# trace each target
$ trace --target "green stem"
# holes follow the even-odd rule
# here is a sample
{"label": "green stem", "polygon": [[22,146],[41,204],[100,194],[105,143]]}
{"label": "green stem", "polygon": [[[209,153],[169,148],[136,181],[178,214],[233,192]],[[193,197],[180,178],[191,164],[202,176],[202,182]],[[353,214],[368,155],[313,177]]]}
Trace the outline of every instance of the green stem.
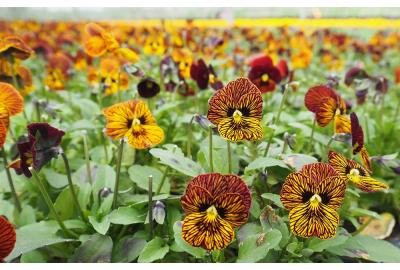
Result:
{"label": "green stem", "polygon": [[213,166],[213,140],[212,142],[213,131],[211,125],[209,128],[209,154],[210,170],[211,174],[214,171]]}
{"label": "green stem", "polygon": [[7,165],[8,164],[5,149],[3,148],[1,148],[3,158],[4,166],[6,171],[7,177],[9,183],[10,189],[15,201],[15,204],[19,212],[23,211],[22,210],[20,202],[14,186],[10,170]]}
{"label": "green stem", "polygon": [[399,113],[400,113],[400,99],[398,96],[398,102],[396,108],[394,116],[393,114],[393,118],[392,122],[394,125],[395,126],[396,126],[397,121]]}
{"label": "green stem", "polygon": [[313,124],[311,134],[309,143],[308,152],[309,153],[310,153],[313,147],[314,131],[315,133],[316,124],[316,120],[314,117]]}
{"label": "green stem", "polygon": [[227,146],[228,162],[228,173],[231,174],[232,172],[232,163],[231,150],[231,146],[230,141],[227,141]]}
{"label": "green stem", "polygon": [[91,169],[90,162],[88,146],[87,139],[87,133],[85,130],[85,133],[83,135],[84,148],[85,158],[86,167],[88,179],[90,184],[94,183],[93,182]]}
{"label": "green stem", "polygon": [[[170,169],[170,168],[168,165],[165,169],[159,185],[157,189],[155,194],[157,195],[160,194],[160,193],[165,181]],[[177,148],[177,146],[176,146],[172,149],[172,153],[176,153],[175,152]]]}
{"label": "green stem", "polygon": [[192,137],[192,133],[193,123],[195,116],[193,116],[190,121],[189,124],[188,132],[187,149],[187,154],[188,158],[191,158],[191,147]]}
{"label": "green stem", "polygon": [[148,207],[149,225],[149,239],[150,241],[153,237],[153,200],[152,196],[153,190],[152,186],[153,182],[153,176],[151,175],[149,175],[148,180],[149,180],[148,185]]}
{"label": "green stem", "polygon": [[35,102],[35,106],[37,118],[38,123],[39,122],[41,122],[41,115],[39,102],[37,102],[39,101]]}
{"label": "green stem", "polygon": [[75,190],[72,180],[70,168],[68,160],[66,155],[63,151],[61,154],[62,159],[63,159],[67,175],[68,183],[69,184],[72,197],[74,203],[76,208],[79,213],[79,214],[85,222],[88,222],[88,220],[86,216],[85,216],[81,207],[78,200]]}
{"label": "green stem", "polygon": [[328,142],[327,146],[326,147],[326,155],[323,157],[322,158],[323,161],[327,161],[330,149],[330,145],[332,144],[334,137],[333,135]]}
{"label": "green stem", "polygon": [[281,157],[286,151],[287,147],[288,143],[287,145],[287,141],[288,140],[284,139],[284,143],[282,148]]}
{"label": "green stem", "polygon": [[55,209],[52,201],[41,181],[38,176],[36,171],[32,168],[31,172],[39,188],[43,198],[49,209],[56,219],[56,220],[60,227],[64,232],[67,235],[74,238],[78,238],[78,235],[72,231],[66,228],[65,224],[63,222]]}
{"label": "green stem", "polygon": [[[278,112],[274,123],[275,126],[278,126],[280,121],[280,117],[282,110],[287,98],[288,89],[288,85],[286,85],[284,89],[283,95],[282,98]],[[273,130],[268,140],[267,146],[265,150],[264,155],[266,157],[269,151],[275,131],[276,130]]]}
{"label": "green stem", "polygon": [[119,187],[120,175],[120,171],[121,167],[123,150],[124,144],[124,139],[121,139],[120,144],[118,150],[117,162],[116,171],[116,177],[114,189],[113,199],[113,203],[112,205],[114,210],[116,207],[117,203],[117,199]]}
{"label": "green stem", "polygon": [[106,139],[103,132],[101,131],[100,133],[101,139],[103,146],[105,157],[105,163],[108,164],[109,157],[108,156],[107,146]]}

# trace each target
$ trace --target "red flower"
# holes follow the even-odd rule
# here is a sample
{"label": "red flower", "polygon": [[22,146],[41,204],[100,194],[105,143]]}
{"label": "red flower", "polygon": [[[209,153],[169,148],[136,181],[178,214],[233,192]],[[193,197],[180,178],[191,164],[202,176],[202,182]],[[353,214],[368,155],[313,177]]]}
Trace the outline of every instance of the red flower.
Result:
{"label": "red flower", "polygon": [[279,83],[282,79],[281,71],[277,67],[273,66],[273,63],[270,57],[266,56],[262,56],[254,59],[249,64],[251,68],[249,72],[248,77],[259,89],[263,93],[269,92],[274,90],[277,83]]}
{"label": "red flower", "polygon": [[350,116],[351,122],[352,146],[353,148],[353,155],[360,154],[362,160],[367,169],[372,173],[372,169],[368,152],[364,146],[364,137],[363,130],[359,122],[357,115],[353,112]]}
{"label": "red flower", "polygon": [[284,79],[289,75],[289,69],[286,61],[282,59],[283,60],[280,60],[276,66],[279,71],[281,75],[281,78]]}
{"label": "red flower", "polygon": [[192,63],[190,70],[190,74],[192,79],[196,81],[197,84],[200,89],[206,89],[208,86],[210,73],[208,68],[206,64],[203,59],[199,59],[196,63],[196,61]]}
{"label": "red flower", "polygon": [[395,71],[395,82],[396,84],[400,84],[400,66],[396,68]]}
{"label": "red flower", "polygon": [[7,220],[2,216],[0,214],[0,262],[3,262],[4,258],[6,258],[12,251],[15,245],[16,241],[16,233],[13,225]]}

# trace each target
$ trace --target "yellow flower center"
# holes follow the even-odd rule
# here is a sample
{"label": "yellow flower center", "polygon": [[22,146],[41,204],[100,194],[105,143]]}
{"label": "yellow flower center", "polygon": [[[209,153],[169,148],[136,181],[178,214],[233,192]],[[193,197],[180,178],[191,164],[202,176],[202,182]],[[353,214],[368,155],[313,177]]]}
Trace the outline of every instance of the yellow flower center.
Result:
{"label": "yellow flower center", "polygon": [[261,77],[262,82],[267,82],[269,79],[269,75],[267,74],[263,74]]}
{"label": "yellow flower center", "polygon": [[140,125],[141,123],[139,119],[138,118],[134,118],[132,121],[132,126]]}
{"label": "yellow flower center", "polygon": [[339,108],[337,110],[336,108],[335,115],[341,115],[341,112]]}
{"label": "yellow flower center", "polygon": [[232,116],[233,116],[234,120],[234,121],[239,122],[241,120],[242,116],[242,112],[239,110],[235,110],[235,111]]}
{"label": "yellow flower center", "polygon": [[360,181],[360,171],[357,169],[354,168],[350,170],[349,174],[347,174],[348,177],[350,181],[354,182],[356,183]]}
{"label": "yellow flower center", "polygon": [[218,212],[216,208],[213,205],[209,207],[206,211],[208,219],[209,219],[213,220],[217,218],[218,214]]}
{"label": "yellow flower center", "polygon": [[310,199],[311,206],[314,207],[318,206],[319,202],[320,204],[322,200],[321,198],[318,194],[314,194]]}
{"label": "yellow flower center", "polygon": [[214,83],[215,81],[215,76],[213,74],[209,74],[209,81],[210,83]]}

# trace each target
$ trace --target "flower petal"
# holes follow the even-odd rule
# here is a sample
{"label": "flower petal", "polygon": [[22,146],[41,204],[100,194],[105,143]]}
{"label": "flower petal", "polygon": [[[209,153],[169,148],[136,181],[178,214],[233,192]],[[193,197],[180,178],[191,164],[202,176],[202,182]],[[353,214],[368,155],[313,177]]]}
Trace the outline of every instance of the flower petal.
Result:
{"label": "flower petal", "polygon": [[13,225],[3,217],[1,215],[0,217],[0,262],[6,257],[10,254],[14,247],[16,242],[16,233]]}
{"label": "flower petal", "polygon": [[0,149],[5,144],[7,133],[8,132],[9,120],[8,118],[2,118],[4,119],[0,119]]}
{"label": "flower petal", "polygon": [[333,237],[336,233],[336,229],[338,225],[339,221],[339,216],[335,209],[320,203],[314,208],[309,201],[307,203],[299,205],[291,210],[289,213],[289,219],[291,231],[295,234],[299,236],[307,238],[312,236],[316,236],[321,239],[325,239]]}
{"label": "flower petal", "polygon": [[233,228],[238,227],[243,224],[247,221],[249,212],[248,209],[244,203],[242,197],[240,194],[232,193],[226,193],[216,197],[213,204],[218,210],[218,212],[222,212],[221,216],[224,220],[229,222],[229,223]]}
{"label": "flower petal", "polygon": [[233,118],[229,118],[225,118],[220,121],[218,125],[218,130],[221,136],[222,137],[228,140],[233,141],[252,140],[250,141],[261,139],[263,136],[263,131],[260,120],[256,118],[250,117],[244,117],[237,123]]}
{"label": "flower petal", "polygon": [[186,214],[189,214],[201,212],[205,211],[208,207],[212,205],[213,201],[213,197],[208,190],[202,187],[194,185],[189,185],[186,191],[184,196],[181,197],[181,203],[182,207]]}
{"label": "flower petal", "polygon": [[328,87],[321,85],[320,86],[316,86],[309,89],[305,96],[304,103],[305,101],[305,106],[312,112],[316,113],[320,110],[323,103],[326,102],[327,98],[333,100],[335,103],[335,108],[336,106],[337,95],[333,90]]}
{"label": "flower petal", "polygon": [[218,216],[214,219],[208,219],[206,212],[200,213],[194,213],[186,216],[183,222],[182,229],[182,238],[191,245],[195,247],[202,247],[208,250],[221,250],[227,247],[234,238],[234,231],[229,223]]}
{"label": "flower petal", "polygon": [[339,115],[335,115],[334,119],[335,127],[335,133],[351,133],[351,123],[347,115],[343,115],[341,114]]}
{"label": "flower petal", "polygon": [[360,176],[358,181],[355,183],[357,187],[361,190],[365,192],[375,192],[383,190],[389,188],[387,184],[381,182],[369,176]]}
{"label": "flower petal", "polygon": [[11,84],[0,82],[0,109],[3,108],[8,112],[9,116],[15,115],[23,111],[24,107],[23,100],[23,98],[17,90]]}
{"label": "flower petal", "polygon": [[288,175],[283,185],[280,196],[280,200],[287,209],[290,210],[298,206],[303,204],[303,195],[308,192],[314,194],[316,190],[315,189],[315,185],[310,177],[305,175],[300,172],[296,172]]}
{"label": "flower petal", "polygon": [[137,149],[146,149],[154,146],[162,142],[164,138],[164,131],[159,127],[155,125],[140,125],[139,130],[140,131],[134,131],[131,129],[126,135],[128,140],[128,144]]}
{"label": "flower petal", "polygon": [[[320,181],[317,188],[316,193],[320,195],[323,199],[322,198],[323,202],[328,206],[333,208],[334,209],[338,209],[341,205],[344,198],[346,187],[346,181],[345,181],[341,178],[338,176],[334,176],[336,177],[327,177]],[[328,202],[324,202],[325,198]]]}

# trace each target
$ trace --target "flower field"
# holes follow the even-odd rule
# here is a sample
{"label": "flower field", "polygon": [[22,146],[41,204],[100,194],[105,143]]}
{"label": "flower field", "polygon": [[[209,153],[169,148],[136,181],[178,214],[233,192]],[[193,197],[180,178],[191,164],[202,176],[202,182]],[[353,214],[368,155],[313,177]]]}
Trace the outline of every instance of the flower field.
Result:
{"label": "flower field", "polygon": [[13,263],[56,262],[65,263],[88,262],[150,263],[317,262],[400,262],[400,159],[398,155],[400,144],[400,40],[399,21],[394,19],[274,19],[203,20],[81,21],[57,21],[39,22],[28,20],[0,21],[0,262]]}

